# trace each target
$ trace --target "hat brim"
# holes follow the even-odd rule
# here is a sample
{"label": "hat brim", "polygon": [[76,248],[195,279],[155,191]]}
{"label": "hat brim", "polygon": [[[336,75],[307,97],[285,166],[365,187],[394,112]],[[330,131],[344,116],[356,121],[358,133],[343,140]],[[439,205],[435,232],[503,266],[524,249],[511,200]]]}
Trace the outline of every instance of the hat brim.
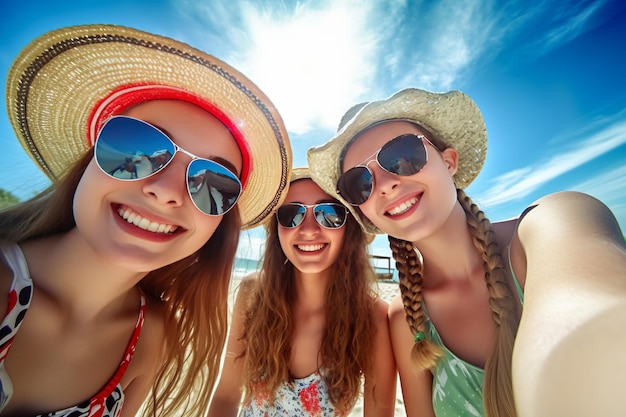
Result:
{"label": "hat brim", "polygon": [[260,223],[283,201],[290,176],[292,154],[286,129],[278,112],[270,100],[252,81],[223,61],[179,41],[126,27],[110,25],[88,25],[65,28],[47,33],[29,44],[20,54],[9,71],[7,83],[7,107],[10,121],[21,143],[34,161],[53,181],[62,178],[65,173],[92,145],[99,127],[106,118],[142,101],[163,98],[187,98],[208,110],[228,127],[239,144],[244,161],[242,176],[244,190],[238,202],[243,228],[253,227]]}
{"label": "hat brim", "polygon": [[470,97],[459,91],[452,91],[444,93],[436,93],[413,88],[409,88],[399,91],[387,99],[354,105],[342,118],[340,128],[336,135],[324,145],[312,148],[307,151],[308,163],[312,179],[329,194],[346,204],[367,232],[381,234],[379,229],[337,193],[336,184],[342,172],[341,158],[346,148],[362,132],[371,126],[385,121],[400,120],[410,121],[426,129],[449,147],[456,149],[459,154],[459,167],[453,178],[457,187],[463,189],[473,181],[480,171],[485,161],[487,148],[487,138],[484,120],[478,107]]}

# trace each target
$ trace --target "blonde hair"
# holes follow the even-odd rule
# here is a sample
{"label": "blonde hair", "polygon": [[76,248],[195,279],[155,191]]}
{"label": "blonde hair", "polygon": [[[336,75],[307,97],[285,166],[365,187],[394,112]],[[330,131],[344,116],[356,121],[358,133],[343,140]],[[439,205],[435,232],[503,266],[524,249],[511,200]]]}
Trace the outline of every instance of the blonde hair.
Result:
{"label": "blonde hair", "polygon": [[[475,246],[482,255],[485,272],[485,279],[489,295],[489,301],[495,326],[495,341],[493,349],[486,362],[483,389],[483,399],[486,416],[491,417],[516,416],[513,397],[511,371],[513,346],[519,322],[513,294],[507,283],[502,255],[490,222],[484,214],[461,189],[457,189],[457,197],[466,214],[467,222]],[[422,306],[422,272],[423,266],[411,242],[406,241],[389,236],[390,244],[399,274],[401,295],[408,324],[413,334],[420,332],[426,333],[425,318]],[[418,369],[433,368],[442,354],[441,347],[426,339],[414,344],[410,358]]]}
{"label": "blonde hair", "polygon": [[[328,388],[330,400],[340,414],[347,414],[359,397],[363,375],[368,378],[368,384],[374,384],[372,371],[373,361],[372,353],[376,330],[374,319],[375,294],[372,289],[375,276],[367,256],[367,239],[355,219],[348,215],[341,251],[332,268],[332,275],[327,290],[325,311],[326,323],[319,354],[321,364],[324,370],[322,376]],[[273,215],[267,228],[267,239],[261,272],[253,294],[249,298],[242,340],[246,348],[243,353],[244,367],[244,403],[249,401],[256,395],[263,395],[273,399],[277,388],[282,383],[290,380],[288,368],[294,325],[292,310],[295,299],[295,280],[294,267],[287,261],[279,243],[277,219]]]}
{"label": "blonde hair", "polygon": [[[165,340],[161,348],[157,374],[143,412],[147,416],[187,415],[192,416],[203,414],[206,409],[219,372],[222,350],[227,335],[227,301],[230,275],[239,238],[240,220],[236,205],[223,219],[211,238],[195,253],[186,258],[149,273],[140,281],[139,285],[146,297],[165,307],[164,320]],[[66,232],[75,227],[72,207],[75,190],[87,166],[91,160],[93,152],[87,152],[74,166],[62,180],[30,200],[0,212],[0,238],[18,243],[29,240]]]}

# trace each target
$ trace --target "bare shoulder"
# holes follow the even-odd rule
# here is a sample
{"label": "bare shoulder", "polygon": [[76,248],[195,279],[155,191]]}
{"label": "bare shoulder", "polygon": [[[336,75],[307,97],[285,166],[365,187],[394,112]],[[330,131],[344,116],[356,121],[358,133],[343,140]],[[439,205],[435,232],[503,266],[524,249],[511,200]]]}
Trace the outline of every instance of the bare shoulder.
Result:
{"label": "bare shoulder", "polygon": [[387,302],[382,299],[378,298],[375,300],[373,312],[374,316],[377,323],[384,322],[385,325],[387,325],[387,320],[388,310],[389,306]]}
{"label": "bare shoulder", "polygon": [[404,326],[406,322],[405,319],[405,313],[402,299],[401,295],[397,295],[392,299],[388,309],[388,317],[391,328],[392,327],[399,322]]}
{"label": "bare shoulder", "polygon": [[248,301],[255,292],[258,284],[260,276],[260,272],[256,271],[243,277],[240,282],[237,288],[237,292],[236,303],[238,304],[242,301]]}
{"label": "bare shoulder", "polygon": [[253,290],[256,286],[259,280],[260,276],[261,273],[259,271],[255,271],[243,277],[239,285],[239,290],[249,291]]}

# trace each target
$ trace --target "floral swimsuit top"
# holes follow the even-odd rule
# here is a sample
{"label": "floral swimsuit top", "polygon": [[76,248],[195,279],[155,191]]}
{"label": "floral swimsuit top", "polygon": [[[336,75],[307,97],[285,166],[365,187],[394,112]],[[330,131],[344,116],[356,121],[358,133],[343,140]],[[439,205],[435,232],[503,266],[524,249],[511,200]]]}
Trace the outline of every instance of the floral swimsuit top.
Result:
{"label": "floral swimsuit top", "polygon": [[265,391],[262,386],[255,390],[255,394],[251,400],[243,406],[240,417],[327,417],[342,416],[334,408],[330,400],[327,387],[320,373],[316,372],[306,377],[282,383],[277,390],[273,401],[266,395],[259,394]]}
{"label": "floral swimsuit top", "polygon": [[[20,248],[16,245],[5,246],[1,245],[0,250],[8,265],[15,272],[8,298],[8,306],[6,314],[0,328],[0,414],[9,401],[13,393],[13,387],[10,378],[5,369],[4,363],[14,338],[27,312],[31,302],[33,291],[33,283],[30,279],[26,261]],[[109,382],[97,393],[91,398],[75,406],[62,410],[47,413],[44,417],[119,417],[124,401],[124,394],[120,382],[128,367],[135,351],[136,344],[143,324],[145,312],[145,298],[142,294],[138,320],[123,358],[117,370]]]}

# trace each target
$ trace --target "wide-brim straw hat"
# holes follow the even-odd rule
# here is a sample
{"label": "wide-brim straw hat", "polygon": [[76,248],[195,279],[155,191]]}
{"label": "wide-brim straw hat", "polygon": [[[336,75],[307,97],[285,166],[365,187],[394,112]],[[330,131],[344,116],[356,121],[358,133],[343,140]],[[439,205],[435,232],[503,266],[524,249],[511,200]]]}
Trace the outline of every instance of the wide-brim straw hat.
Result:
{"label": "wide-brim straw hat", "polygon": [[457,188],[464,189],[474,180],[482,168],[486,157],[487,147],[487,135],[483,117],[476,103],[468,96],[460,91],[451,91],[443,93],[436,93],[414,88],[407,88],[396,93],[387,99],[357,104],[348,110],[341,120],[337,134],[324,145],[309,149],[307,153],[308,163],[312,178],[324,190],[347,205],[366,231],[370,233],[383,233],[379,229],[337,193],[336,184],[342,172],[342,159],[348,147],[360,133],[372,126],[385,121],[400,120],[409,121],[424,128],[449,147],[456,149],[459,154],[459,167],[453,178]]}
{"label": "wide-brim straw hat", "polygon": [[243,191],[238,203],[243,228],[253,227],[260,223],[282,203],[290,178],[292,155],[287,132],[279,113],[268,97],[248,78],[225,62],[179,41],[126,27],[110,25],[85,25],[64,28],[47,33],[36,39],[19,54],[9,71],[7,82],[7,108],[10,121],[21,143],[29,155],[52,181],[62,178],[67,171],[93,144],[101,126],[108,118],[142,102],[155,99],[179,99],[198,105],[220,120],[232,133],[239,145],[243,159],[242,179]]}

